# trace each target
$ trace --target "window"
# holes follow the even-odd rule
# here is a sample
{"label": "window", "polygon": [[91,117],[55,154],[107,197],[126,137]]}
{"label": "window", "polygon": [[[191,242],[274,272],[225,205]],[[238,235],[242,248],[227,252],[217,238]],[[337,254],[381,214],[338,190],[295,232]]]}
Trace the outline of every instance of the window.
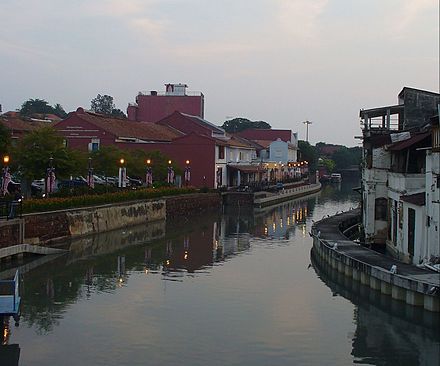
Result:
{"label": "window", "polygon": [[414,209],[410,208],[408,208],[408,251],[411,256],[414,256],[415,232],[415,223],[416,213]]}
{"label": "window", "polygon": [[243,159],[243,152],[240,151],[239,154],[239,161],[242,161]]}
{"label": "window", "polygon": [[98,151],[100,146],[100,140],[98,139],[92,139],[90,144],[89,142],[89,151]]}
{"label": "window", "polygon": [[218,146],[218,158],[220,159],[224,159],[225,157],[225,147],[223,146]]}
{"label": "window", "polygon": [[385,221],[387,220],[388,208],[388,203],[386,198],[376,198],[375,201],[375,220],[380,220]]}

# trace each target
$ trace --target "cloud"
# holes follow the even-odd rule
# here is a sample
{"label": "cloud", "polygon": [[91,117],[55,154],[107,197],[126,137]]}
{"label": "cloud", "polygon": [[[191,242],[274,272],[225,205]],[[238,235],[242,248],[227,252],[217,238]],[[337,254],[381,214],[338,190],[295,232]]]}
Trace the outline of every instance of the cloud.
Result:
{"label": "cloud", "polygon": [[278,18],[281,29],[286,32],[289,37],[304,41],[309,41],[316,38],[318,36],[319,26],[319,16],[321,15],[328,3],[328,0],[276,0],[279,8]]}
{"label": "cloud", "polygon": [[390,21],[390,33],[398,37],[404,37],[404,33],[408,32],[412,27],[416,27],[419,23],[421,16],[424,12],[434,10],[438,15],[438,0],[401,0],[400,7],[396,9],[396,11],[387,15],[389,16],[388,21]]}

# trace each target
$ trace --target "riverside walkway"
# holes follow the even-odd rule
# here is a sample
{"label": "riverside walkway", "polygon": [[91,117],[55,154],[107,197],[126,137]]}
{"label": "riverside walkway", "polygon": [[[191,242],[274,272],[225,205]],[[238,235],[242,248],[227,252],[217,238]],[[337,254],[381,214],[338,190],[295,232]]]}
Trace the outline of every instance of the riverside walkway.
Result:
{"label": "riverside walkway", "polygon": [[428,311],[440,312],[440,274],[432,271],[407,264],[364,247],[348,239],[340,230],[359,222],[360,210],[356,209],[323,219],[313,225],[311,234],[313,238],[314,249],[321,258],[347,276],[352,277],[354,281],[359,281],[363,284],[369,285],[372,289],[377,290],[394,298],[415,306],[422,306]]}

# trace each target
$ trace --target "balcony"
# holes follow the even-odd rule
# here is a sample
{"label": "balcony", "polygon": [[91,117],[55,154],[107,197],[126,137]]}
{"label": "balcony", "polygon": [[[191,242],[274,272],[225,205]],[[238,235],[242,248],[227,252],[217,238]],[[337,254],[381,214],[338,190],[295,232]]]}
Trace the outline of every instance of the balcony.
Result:
{"label": "balcony", "polygon": [[425,189],[425,174],[408,174],[396,173],[388,172],[388,188],[393,191],[403,194],[408,194],[419,193]]}

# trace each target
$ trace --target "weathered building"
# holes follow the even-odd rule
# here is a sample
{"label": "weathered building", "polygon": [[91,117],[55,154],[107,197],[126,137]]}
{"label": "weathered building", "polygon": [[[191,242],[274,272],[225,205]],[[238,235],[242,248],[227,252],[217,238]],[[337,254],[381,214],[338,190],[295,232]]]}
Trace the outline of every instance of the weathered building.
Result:
{"label": "weathered building", "polygon": [[438,155],[433,147],[435,126],[433,115],[437,114],[440,101],[440,94],[405,87],[399,94],[399,105],[360,110],[360,114],[363,124],[363,151],[362,188],[363,222],[366,244],[385,244],[390,253],[404,261],[416,263],[430,260],[430,256],[439,256],[438,241],[439,219],[436,201],[438,176]]}

